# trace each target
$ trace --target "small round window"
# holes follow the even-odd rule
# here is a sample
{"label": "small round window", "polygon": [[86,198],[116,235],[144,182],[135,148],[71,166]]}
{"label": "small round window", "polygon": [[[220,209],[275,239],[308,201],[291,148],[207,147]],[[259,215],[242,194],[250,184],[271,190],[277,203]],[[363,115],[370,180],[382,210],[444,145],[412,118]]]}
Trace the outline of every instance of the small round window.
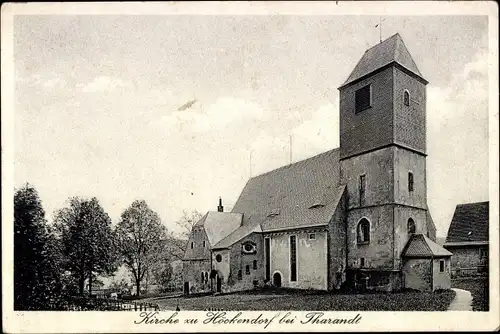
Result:
{"label": "small round window", "polygon": [[221,262],[222,260],[222,256],[219,254],[217,254],[215,259],[216,259],[217,262]]}
{"label": "small round window", "polygon": [[253,250],[253,246],[250,244],[245,244],[244,247],[245,251],[249,252]]}

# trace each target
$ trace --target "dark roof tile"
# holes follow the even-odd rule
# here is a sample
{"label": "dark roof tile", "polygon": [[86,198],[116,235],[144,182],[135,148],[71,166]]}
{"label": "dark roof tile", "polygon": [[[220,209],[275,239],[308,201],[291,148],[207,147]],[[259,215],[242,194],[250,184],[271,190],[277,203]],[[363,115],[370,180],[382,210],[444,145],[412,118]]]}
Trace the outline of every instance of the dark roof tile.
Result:
{"label": "dark roof tile", "polygon": [[481,202],[477,203],[470,203],[457,205],[447,234],[446,243],[463,242],[467,242],[488,241],[489,237],[489,202]]}

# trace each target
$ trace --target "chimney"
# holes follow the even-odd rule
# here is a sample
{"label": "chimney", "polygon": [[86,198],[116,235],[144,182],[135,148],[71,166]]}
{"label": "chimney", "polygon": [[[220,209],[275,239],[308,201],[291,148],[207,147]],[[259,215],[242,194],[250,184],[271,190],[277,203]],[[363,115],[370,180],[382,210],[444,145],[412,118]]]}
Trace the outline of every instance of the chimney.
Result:
{"label": "chimney", "polygon": [[219,204],[217,208],[218,213],[219,212],[223,212],[224,210],[224,208],[222,204],[222,200],[220,196],[219,199]]}

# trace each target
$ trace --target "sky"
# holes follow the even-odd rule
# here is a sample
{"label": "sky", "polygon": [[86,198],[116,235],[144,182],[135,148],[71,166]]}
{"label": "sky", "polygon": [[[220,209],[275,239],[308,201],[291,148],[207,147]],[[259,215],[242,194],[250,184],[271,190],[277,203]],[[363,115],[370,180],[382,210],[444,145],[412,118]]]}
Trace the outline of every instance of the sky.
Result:
{"label": "sky", "polygon": [[[204,15],[136,16],[89,15],[29,16],[15,16],[13,31],[15,94],[14,105],[15,187],[30,182],[38,190],[50,222],[54,211],[65,206],[70,196],[97,197],[114,222],[118,222],[121,212],[136,199],[144,199],[160,216],[169,229],[179,232],[174,222],[181,217],[183,210],[214,211],[221,195],[226,211],[231,210],[248,178],[290,163],[289,142],[292,137],[292,162],[304,159],[339,146],[338,90],[365,51],[379,42],[378,16],[299,16],[295,15],[215,16]],[[488,20],[486,16],[385,16],[382,27],[383,39],[399,32],[424,77],[429,81],[427,88],[427,178],[428,202],[439,236],[445,236],[456,204],[488,200]],[[193,104],[184,110],[178,108],[193,100]]]}

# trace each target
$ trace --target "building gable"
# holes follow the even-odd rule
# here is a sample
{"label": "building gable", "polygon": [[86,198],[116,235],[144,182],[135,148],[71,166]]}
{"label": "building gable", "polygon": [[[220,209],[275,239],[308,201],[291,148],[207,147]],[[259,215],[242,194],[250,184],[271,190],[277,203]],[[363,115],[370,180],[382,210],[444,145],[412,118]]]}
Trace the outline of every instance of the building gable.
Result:
{"label": "building gable", "polygon": [[450,243],[471,242],[487,242],[489,238],[489,202],[482,202],[478,203],[470,203],[457,205],[448,231],[445,245]]}

